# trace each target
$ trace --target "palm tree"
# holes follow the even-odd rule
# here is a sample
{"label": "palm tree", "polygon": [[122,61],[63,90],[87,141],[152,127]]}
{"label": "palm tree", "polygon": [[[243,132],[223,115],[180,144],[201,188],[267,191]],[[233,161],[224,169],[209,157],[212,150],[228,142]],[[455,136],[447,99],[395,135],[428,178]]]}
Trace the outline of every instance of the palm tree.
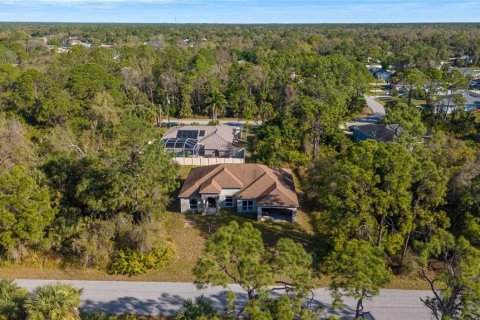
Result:
{"label": "palm tree", "polygon": [[80,320],[79,306],[80,302],[81,289],[77,289],[70,285],[66,284],[55,283],[36,288],[31,298],[27,300],[25,305],[28,320]]}
{"label": "palm tree", "polygon": [[215,317],[218,314],[209,301],[205,300],[203,296],[195,299],[195,301],[189,300],[184,300],[182,306],[176,315],[174,320],[192,320],[202,318],[210,319]]}
{"label": "palm tree", "polygon": [[223,94],[216,88],[215,89],[214,87],[205,101],[207,105],[212,118],[212,121],[216,121],[217,119],[218,114],[223,114],[225,106],[226,106],[227,102]]}
{"label": "palm tree", "polygon": [[7,319],[10,320],[16,320],[25,319],[24,314],[23,305],[28,295],[28,290],[21,288],[11,280],[0,280],[0,319],[3,320]]}

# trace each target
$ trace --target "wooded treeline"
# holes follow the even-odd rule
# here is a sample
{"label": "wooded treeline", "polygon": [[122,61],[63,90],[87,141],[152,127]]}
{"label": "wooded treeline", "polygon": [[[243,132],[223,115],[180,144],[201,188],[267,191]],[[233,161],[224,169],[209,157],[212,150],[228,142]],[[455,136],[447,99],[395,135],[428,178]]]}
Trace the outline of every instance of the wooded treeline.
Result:
{"label": "wooded treeline", "polygon": [[[2,258],[20,262],[33,252],[61,257],[67,261],[87,267],[106,268],[112,273],[137,274],[162,266],[174,253],[167,238],[162,238],[161,216],[178,186],[178,170],[158,143],[163,129],[155,125],[169,117],[232,117],[264,122],[254,131],[253,160],[275,166],[297,167],[309,209],[316,215],[319,240],[315,252],[318,259],[306,262],[309,266],[332,275],[334,291],[355,289],[351,295],[359,299],[378,293],[378,286],[384,285],[391,269],[396,274],[415,274],[422,269],[431,282],[432,273],[457,290],[443,294],[443,300],[452,299],[457,308],[447,309],[441,297],[428,302],[435,313],[450,316],[478,316],[480,249],[480,167],[478,114],[461,111],[441,115],[428,108],[436,96],[426,97],[426,108],[414,107],[411,97],[422,96],[422,86],[440,82],[447,90],[467,87],[469,78],[457,71],[438,67],[439,62],[463,55],[472,57],[471,66],[480,65],[480,28],[476,24],[433,25],[277,26],[0,24],[0,253]],[[406,97],[398,96],[387,103],[386,123],[401,124],[404,132],[391,143],[371,141],[355,143],[343,133],[342,124],[360,114],[365,108],[364,95],[373,79],[365,66],[369,57],[397,70],[396,78],[405,82],[410,92]],[[376,261],[384,261],[374,284],[350,283],[344,277],[359,275],[366,267],[359,262],[358,252]],[[71,36],[92,44],[90,50],[78,44],[63,53],[56,52]],[[286,266],[263,251],[263,243],[257,243],[260,262],[280,263],[282,269]],[[197,274],[207,283],[210,279],[200,265]],[[279,242],[287,253],[295,244]],[[351,269],[339,268],[341,264],[359,267]],[[302,298],[306,297],[307,288],[302,288]],[[470,301],[458,306],[454,301]],[[247,234],[257,237],[249,228]]]}

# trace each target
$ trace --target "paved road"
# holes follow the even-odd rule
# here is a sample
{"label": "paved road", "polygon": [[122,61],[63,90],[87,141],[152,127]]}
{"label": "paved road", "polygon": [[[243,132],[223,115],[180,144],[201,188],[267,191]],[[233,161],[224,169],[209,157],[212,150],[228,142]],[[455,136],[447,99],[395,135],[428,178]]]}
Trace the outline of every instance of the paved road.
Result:
{"label": "paved road", "polygon": [[[223,309],[226,303],[225,298],[226,290],[220,287],[213,287],[203,290],[199,290],[191,283],[132,282],[124,281],[71,281],[63,280],[62,283],[69,283],[78,288],[83,288],[82,299],[82,309],[86,311],[104,311],[110,313],[130,313],[148,315],[172,315],[179,309],[184,299],[193,299],[202,295],[207,298],[219,309]],[[377,320],[423,320],[430,319],[429,311],[421,303],[420,298],[428,295],[429,291],[383,290],[380,295],[372,301],[364,301],[365,310],[370,310]],[[318,288],[315,292],[315,305],[330,308],[331,299],[328,290]],[[51,280],[17,280],[18,284],[30,290],[40,285],[55,282]],[[343,312],[336,314],[350,320],[355,306],[355,301],[348,299],[344,302],[348,305]],[[245,300],[245,296],[238,286],[230,286],[236,293],[237,298]]]}
{"label": "paved road", "polygon": [[[207,119],[182,119],[170,118],[170,125],[182,125],[180,124],[188,125],[194,123],[202,125],[206,125],[211,121]],[[222,119],[218,122],[223,125],[239,127],[243,127],[247,122],[246,120],[226,119]],[[256,125],[260,125],[262,121],[248,121],[249,124],[254,126]],[[168,123],[168,120],[164,120],[163,123]]]}

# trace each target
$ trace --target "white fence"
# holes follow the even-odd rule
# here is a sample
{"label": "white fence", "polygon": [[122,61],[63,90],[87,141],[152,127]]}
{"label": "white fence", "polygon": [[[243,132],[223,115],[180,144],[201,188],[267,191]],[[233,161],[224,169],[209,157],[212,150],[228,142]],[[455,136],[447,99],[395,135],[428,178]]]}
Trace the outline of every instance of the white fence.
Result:
{"label": "white fence", "polygon": [[231,163],[243,163],[245,162],[244,158],[222,158],[210,157],[212,158],[206,157],[196,157],[192,158],[186,157],[173,157],[172,160],[180,165],[197,166],[205,166],[218,164]]}

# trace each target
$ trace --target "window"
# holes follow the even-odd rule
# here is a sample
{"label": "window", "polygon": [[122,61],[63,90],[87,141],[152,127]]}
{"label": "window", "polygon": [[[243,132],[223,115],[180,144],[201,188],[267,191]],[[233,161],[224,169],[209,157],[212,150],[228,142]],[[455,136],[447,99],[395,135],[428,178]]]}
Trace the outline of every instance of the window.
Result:
{"label": "window", "polygon": [[190,199],[190,208],[191,210],[195,210],[198,209],[198,200],[196,199]]}
{"label": "window", "polygon": [[229,196],[225,197],[225,207],[233,207],[233,198],[234,197]]}
{"label": "window", "polygon": [[242,203],[242,211],[253,211],[253,200],[243,200]]}

